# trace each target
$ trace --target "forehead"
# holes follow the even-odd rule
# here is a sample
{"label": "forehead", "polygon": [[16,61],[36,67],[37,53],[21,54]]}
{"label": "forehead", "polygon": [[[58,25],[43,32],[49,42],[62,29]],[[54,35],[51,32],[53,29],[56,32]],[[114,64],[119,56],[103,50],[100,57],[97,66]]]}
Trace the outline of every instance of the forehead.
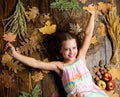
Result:
{"label": "forehead", "polygon": [[74,39],[69,39],[62,42],[62,44],[63,47],[68,47],[73,46],[77,46],[76,40]]}

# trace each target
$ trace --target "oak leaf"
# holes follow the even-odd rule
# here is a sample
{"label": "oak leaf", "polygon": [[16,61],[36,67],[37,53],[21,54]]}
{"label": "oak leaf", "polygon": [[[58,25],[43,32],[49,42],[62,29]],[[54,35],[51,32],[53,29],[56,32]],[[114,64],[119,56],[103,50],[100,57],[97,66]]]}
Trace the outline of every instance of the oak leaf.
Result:
{"label": "oak leaf", "polygon": [[3,35],[3,39],[8,42],[12,42],[16,41],[16,34],[12,33],[8,33]]}
{"label": "oak leaf", "polygon": [[55,24],[51,24],[51,21],[49,19],[45,24],[45,26],[41,28],[39,28],[39,31],[43,34],[51,34],[55,32],[56,30],[56,25]]}
{"label": "oak leaf", "polygon": [[30,20],[35,21],[35,19],[39,14],[39,9],[37,7],[36,7],[29,8],[29,11],[27,11],[26,10],[25,15],[29,23]]}

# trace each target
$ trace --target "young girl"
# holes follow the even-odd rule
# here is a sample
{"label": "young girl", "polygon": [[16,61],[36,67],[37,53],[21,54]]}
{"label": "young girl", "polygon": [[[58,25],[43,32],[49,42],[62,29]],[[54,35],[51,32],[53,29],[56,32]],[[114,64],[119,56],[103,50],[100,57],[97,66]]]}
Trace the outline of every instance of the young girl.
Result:
{"label": "young girl", "polygon": [[[105,93],[96,85],[94,83],[92,79],[92,77],[89,71],[86,66],[86,59],[85,59],[88,48],[90,44],[90,42],[93,32],[94,28],[94,24],[95,12],[96,11],[93,10],[89,11],[91,15],[90,18],[88,25],[86,29],[85,34],[84,41],[81,47],[81,48],[78,49],[77,42],[74,36],[73,38],[72,35],[69,33],[61,33],[60,37],[56,38],[59,40],[59,50],[62,55],[64,59],[63,61],[59,61],[45,62],[39,61],[33,58],[22,55],[16,52],[15,48],[9,43],[6,44],[6,48],[5,48],[8,53],[15,58],[20,61],[27,65],[32,67],[35,68],[49,70],[55,71],[61,78],[64,88],[66,91],[68,95],[67,97],[104,97],[108,97],[106,93]],[[94,6],[93,5],[89,5],[89,7],[94,8]]]}

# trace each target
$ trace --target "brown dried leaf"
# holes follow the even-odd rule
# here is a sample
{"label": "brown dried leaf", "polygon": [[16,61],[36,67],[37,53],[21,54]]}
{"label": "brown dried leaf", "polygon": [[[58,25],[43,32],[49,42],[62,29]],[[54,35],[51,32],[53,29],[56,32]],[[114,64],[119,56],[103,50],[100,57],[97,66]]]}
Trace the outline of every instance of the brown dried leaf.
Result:
{"label": "brown dried leaf", "polygon": [[37,7],[33,7],[28,9],[30,10],[25,12],[26,16],[26,17],[29,23],[30,20],[35,21],[35,19],[39,14],[39,9]]}
{"label": "brown dried leaf", "polygon": [[117,78],[120,82],[120,71],[114,67],[112,65],[111,68],[109,72],[112,74],[113,79]]}
{"label": "brown dried leaf", "polygon": [[6,41],[11,42],[16,41],[16,34],[14,34],[10,32],[11,33],[5,34],[3,35],[3,39]]}
{"label": "brown dried leaf", "polygon": [[104,90],[108,95],[110,97],[119,97],[119,94],[115,93],[114,91],[110,91]]}
{"label": "brown dried leaf", "polygon": [[33,77],[32,75],[32,79],[36,82],[37,82],[43,79],[43,77],[44,77],[42,72],[35,72]]}
{"label": "brown dried leaf", "polygon": [[25,69],[22,65],[23,64],[19,64],[19,61],[15,61],[15,62],[12,60],[5,65],[8,66],[9,70],[11,70],[16,73],[18,72],[16,71],[21,71]]}
{"label": "brown dried leaf", "polygon": [[91,44],[93,44],[97,43],[97,41],[96,36],[93,36],[91,40]]}
{"label": "brown dried leaf", "polygon": [[1,61],[3,65],[4,65],[9,62],[14,58],[12,57],[7,53],[5,51],[5,53],[2,57],[2,61]]}
{"label": "brown dried leaf", "polygon": [[0,78],[2,81],[2,82],[6,88],[8,88],[12,87],[13,83],[13,79],[14,75],[12,75],[14,74],[10,75],[8,70],[2,70],[2,74],[0,74]]}
{"label": "brown dried leaf", "polygon": [[74,24],[70,23],[70,33],[77,35],[82,31],[82,28],[78,25],[80,24]]}

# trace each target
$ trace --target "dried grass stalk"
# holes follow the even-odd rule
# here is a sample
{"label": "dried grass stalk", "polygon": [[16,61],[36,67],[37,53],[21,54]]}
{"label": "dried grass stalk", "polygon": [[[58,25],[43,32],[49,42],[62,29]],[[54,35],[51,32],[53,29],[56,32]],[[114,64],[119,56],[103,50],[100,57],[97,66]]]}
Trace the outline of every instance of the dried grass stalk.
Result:
{"label": "dried grass stalk", "polygon": [[117,14],[117,8],[115,7],[111,7],[109,12],[106,16],[106,20],[105,18],[106,22],[106,24],[110,38],[111,38],[113,49],[113,54],[111,59],[111,63],[116,64],[119,62],[119,58],[118,54],[120,39],[120,19],[118,15]]}

